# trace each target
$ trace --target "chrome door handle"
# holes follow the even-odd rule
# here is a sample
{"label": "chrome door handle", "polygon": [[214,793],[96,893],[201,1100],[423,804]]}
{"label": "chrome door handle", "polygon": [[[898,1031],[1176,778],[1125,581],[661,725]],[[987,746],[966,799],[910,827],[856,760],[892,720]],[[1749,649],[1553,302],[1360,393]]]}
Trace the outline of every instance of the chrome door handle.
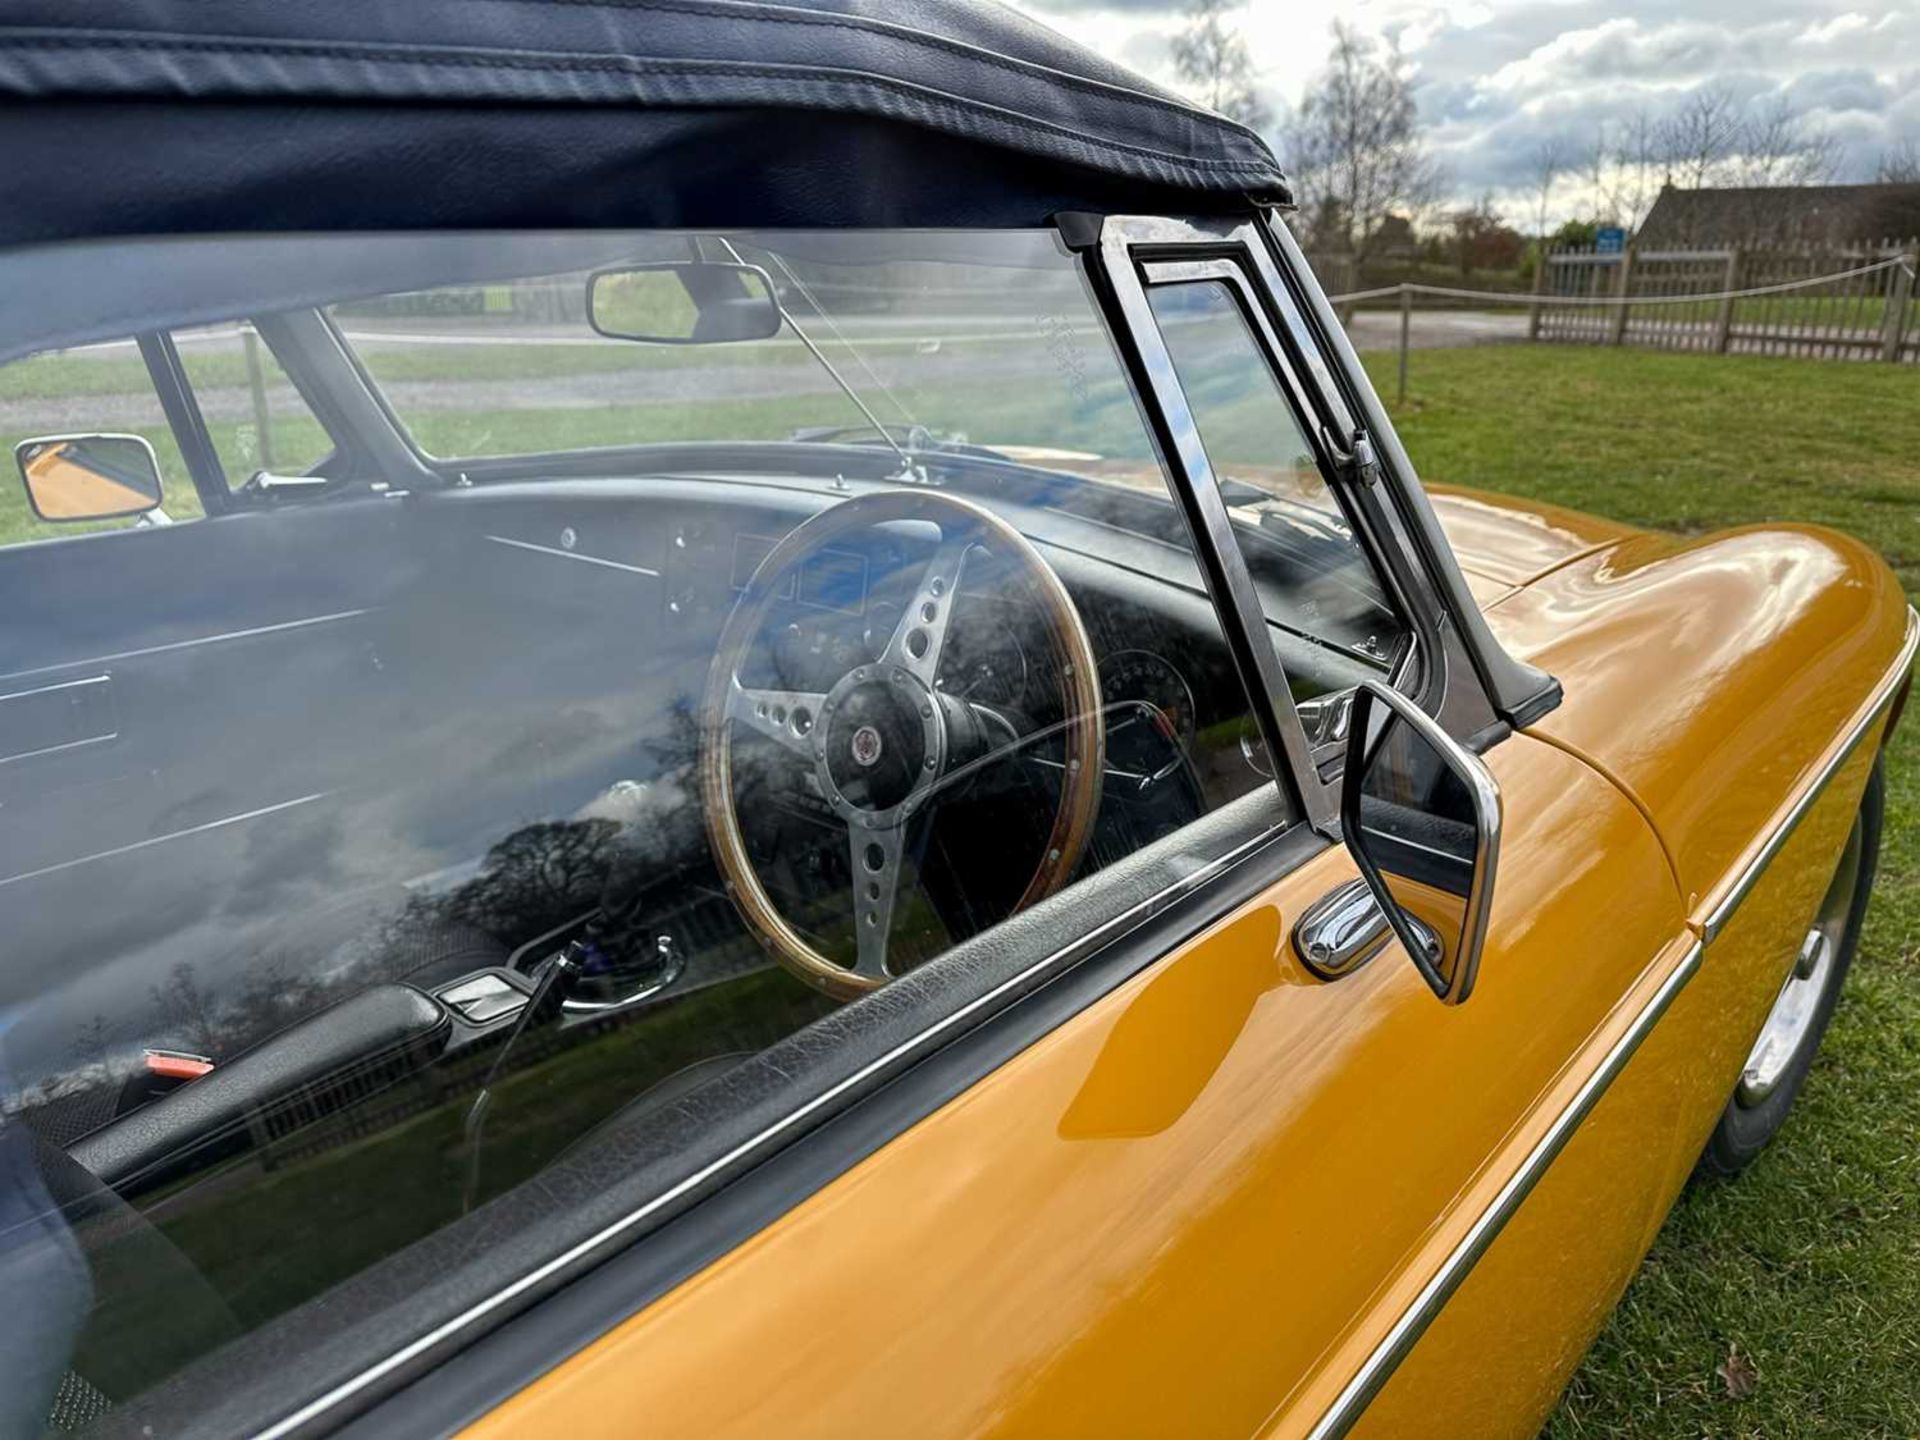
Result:
{"label": "chrome door handle", "polygon": [[[1332,980],[1351,973],[1383,947],[1393,933],[1386,915],[1365,879],[1357,878],[1335,888],[1306,909],[1292,931],[1295,949],[1305,967],[1318,978]],[[1438,954],[1438,940],[1429,925],[1403,908],[1401,914],[1417,940]]]}
{"label": "chrome door handle", "polygon": [[1293,930],[1294,948],[1307,969],[1321,979],[1334,979],[1351,972],[1378,950],[1392,931],[1366,880],[1356,878],[1332,890],[1304,910]]}

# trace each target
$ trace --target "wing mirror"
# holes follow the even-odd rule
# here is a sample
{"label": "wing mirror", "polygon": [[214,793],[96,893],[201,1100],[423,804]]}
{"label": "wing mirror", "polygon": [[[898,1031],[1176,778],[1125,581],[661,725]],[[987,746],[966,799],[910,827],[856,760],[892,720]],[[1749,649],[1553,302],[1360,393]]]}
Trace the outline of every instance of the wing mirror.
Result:
{"label": "wing mirror", "polygon": [[1344,839],[1379,907],[1423,977],[1443,1003],[1461,1004],[1472,992],[1484,939],[1500,844],[1501,804],[1499,789],[1483,762],[1404,696],[1373,682],[1363,682],[1353,696],[1342,796]]}
{"label": "wing mirror", "polygon": [[778,333],[784,318],[769,275],[759,267],[743,264],[685,261],[667,261],[598,272],[588,279],[588,316],[594,331],[610,338],[669,344],[727,343],[768,338]]}
{"label": "wing mirror", "polygon": [[132,434],[84,434],[31,438],[17,443],[14,454],[35,517],[46,522],[98,521],[141,515],[157,509],[162,501],[162,485],[155,451],[146,439]]}

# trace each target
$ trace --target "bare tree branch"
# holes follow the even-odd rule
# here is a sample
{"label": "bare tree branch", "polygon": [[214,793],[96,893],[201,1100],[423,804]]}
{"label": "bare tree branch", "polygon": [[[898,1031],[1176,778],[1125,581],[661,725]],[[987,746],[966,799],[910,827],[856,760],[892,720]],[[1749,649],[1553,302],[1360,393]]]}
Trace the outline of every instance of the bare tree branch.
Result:
{"label": "bare tree branch", "polygon": [[1434,204],[1442,189],[1440,173],[1427,151],[1419,126],[1409,67],[1394,41],[1368,39],[1344,22],[1335,21],[1329,62],[1314,82],[1294,118],[1287,154],[1302,200],[1318,235],[1343,241],[1358,263],[1365,262],[1388,215],[1397,211],[1416,216]]}
{"label": "bare tree branch", "polygon": [[1630,231],[1637,230],[1657,195],[1664,175],[1659,127],[1645,108],[1638,108],[1615,125],[1600,124],[1582,156],[1581,178],[1591,195],[1597,216],[1619,224]]}
{"label": "bare tree branch", "polygon": [[1734,183],[1744,186],[1799,186],[1830,182],[1838,168],[1842,150],[1830,134],[1810,129],[1804,117],[1783,94],[1749,111],[1737,135],[1738,156],[1732,167]]}
{"label": "bare tree branch", "polygon": [[1674,183],[1693,189],[1708,188],[1721,182],[1738,153],[1743,129],[1743,118],[1739,104],[1728,91],[1713,85],[1696,91],[1658,128],[1657,139],[1660,157]]}
{"label": "bare tree branch", "polygon": [[1907,137],[1883,151],[1876,165],[1874,178],[1877,183],[1890,184],[1920,184],[1920,145],[1911,137]]}
{"label": "bare tree branch", "polygon": [[1171,49],[1175,70],[1201,101],[1218,113],[1258,131],[1272,125],[1273,113],[1254,88],[1252,62],[1244,38],[1229,24],[1228,13],[1237,7],[1233,0],[1190,0],[1186,28],[1173,39]]}

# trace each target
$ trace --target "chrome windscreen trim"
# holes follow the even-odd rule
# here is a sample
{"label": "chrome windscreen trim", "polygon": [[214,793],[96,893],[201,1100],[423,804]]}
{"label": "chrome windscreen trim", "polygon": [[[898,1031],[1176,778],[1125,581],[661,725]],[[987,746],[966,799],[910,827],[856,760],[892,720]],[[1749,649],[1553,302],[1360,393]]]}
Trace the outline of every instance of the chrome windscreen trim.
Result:
{"label": "chrome windscreen trim", "polygon": [[1349,1431],[1490,1246],[1675,999],[1700,967],[1705,946],[1696,938],[1685,954],[1515,1171],[1308,1434],[1308,1440],[1335,1440]]}
{"label": "chrome windscreen trim", "polygon": [[659,579],[661,572],[655,569],[514,538],[490,534],[484,537],[494,543],[535,553]]}
{"label": "chrome windscreen trim", "polygon": [[1920,612],[1909,606],[1906,635],[1899,657],[1878,685],[1836,754],[1808,783],[1759,853],[1751,860],[1724,896],[1713,905],[1702,925],[1703,939],[1712,944],[1827,786],[1883,714],[1911,670],[1920,644]]}
{"label": "chrome windscreen trim", "polygon": [[385,1358],[255,1434],[255,1440],[283,1440],[434,1348],[451,1340],[542,1283],[594,1257],[662,1209],[754,1155],[851,1090],[920,1051],[951,1038],[951,1033],[1009,993],[1018,993],[1090,953],[1127,930],[1148,921],[1255,854],[1307,829],[1298,823],[1272,827],[1253,837],[989,989],[831,1086],[689,1176],[480,1301],[389,1354]]}
{"label": "chrome windscreen trim", "polygon": [[373,613],[370,609],[362,608],[309,617],[257,627],[208,635],[141,648],[53,663],[0,675],[0,683],[77,668],[105,665],[122,661],[291,631],[349,620]]}

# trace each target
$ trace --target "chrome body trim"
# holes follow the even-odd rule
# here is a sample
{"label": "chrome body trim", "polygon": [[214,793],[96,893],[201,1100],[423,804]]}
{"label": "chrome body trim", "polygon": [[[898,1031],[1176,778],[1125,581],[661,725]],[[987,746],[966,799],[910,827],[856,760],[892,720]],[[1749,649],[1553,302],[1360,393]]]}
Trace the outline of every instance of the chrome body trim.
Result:
{"label": "chrome body trim", "polygon": [[1846,763],[1891,702],[1914,665],[1916,649],[1920,649],[1920,612],[1909,606],[1906,636],[1898,659],[1879,683],[1834,757],[1814,776],[1760,851],[1746,866],[1727,893],[1713,905],[1702,925],[1703,939],[1711,945],[1841,767]]}
{"label": "chrome body trim", "polygon": [[257,1433],[256,1440],[283,1440],[430,1350],[450,1340],[549,1279],[589,1259],[665,1207],[762,1150],[834,1100],[910,1056],[947,1041],[953,1032],[1005,995],[1017,993],[1138,924],[1144,923],[1238,864],[1303,828],[1296,822],[1267,829],[991,988],[818,1094],[691,1175],[473,1305]]}
{"label": "chrome body trim", "polygon": [[210,635],[102,655],[58,662],[0,675],[0,683],[82,667],[106,665],[116,662],[290,631],[353,619],[373,613],[371,609],[361,608]]}
{"label": "chrome body trim", "polygon": [[1365,879],[1356,877],[1324,895],[1303,911],[1292,932],[1292,941],[1299,961],[1317,978],[1332,980],[1351,972],[1383,948],[1391,931],[1385,914]]}
{"label": "chrome body trim", "polygon": [[490,534],[484,537],[491,542],[535,553],[659,579],[661,571],[654,569],[518,539]]}
{"label": "chrome body trim", "polygon": [[[1221,621],[1238,676],[1254,706],[1255,719],[1275,766],[1275,785],[1316,831],[1331,838],[1338,816],[1337,799],[1316,780],[1310,743],[1294,705],[1286,672],[1267,630],[1268,623],[1197,425],[1147,293],[1148,283],[1138,249],[1160,245],[1236,245],[1245,253],[1259,246],[1258,233],[1248,224],[1228,224],[1213,231],[1160,218],[1107,216],[1102,222],[1096,251],[1100,278],[1110,291],[1109,332],[1124,354],[1131,347],[1141,402],[1156,420],[1155,443],[1175,501],[1185,514],[1210,599]],[[1244,297],[1253,285],[1247,267],[1235,264],[1226,271],[1237,293]],[[1264,362],[1273,365],[1258,332],[1253,339]]]}
{"label": "chrome body trim", "polygon": [[[1297,959],[1317,978],[1331,981],[1352,973],[1382,950],[1393,929],[1365,877],[1346,882],[1313,903],[1296,924],[1291,936]],[[1437,952],[1440,942],[1430,927],[1408,911],[1401,917],[1428,952]]]}
{"label": "chrome body trim", "polygon": [[1331,1440],[1346,1435],[1496,1238],[1686,984],[1699,969],[1705,946],[1696,939],[1671,974],[1666,978],[1516,1170],[1308,1434],[1308,1440]]}
{"label": "chrome body trim", "polygon": [[[1423,977],[1444,1004],[1464,1004],[1472,992],[1487,931],[1491,899],[1497,873],[1503,827],[1501,790],[1481,758],[1452,738],[1441,725],[1407,697],[1375,680],[1363,680],[1355,687],[1347,759],[1341,785],[1341,816],[1346,846],[1384,914]],[[1366,769],[1366,747],[1378,739],[1369,718],[1376,703],[1426,741],[1466,789],[1475,811],[1475,835],[1472,873],[1451,973],[1437,971],[1438,951],[1425,946],[1434,933],[1393,900],[1390,890],[1362,843],[1361,801]]]}
{"label": "chrome body trim", "polygon": [[177,840],[208,833],[303,806],[325,798],[330,792],[318,792],[308,795],[224,817],[197,825],[9,876],[0,880],[0,888],[47,876],[99,861],[126,855]]}

